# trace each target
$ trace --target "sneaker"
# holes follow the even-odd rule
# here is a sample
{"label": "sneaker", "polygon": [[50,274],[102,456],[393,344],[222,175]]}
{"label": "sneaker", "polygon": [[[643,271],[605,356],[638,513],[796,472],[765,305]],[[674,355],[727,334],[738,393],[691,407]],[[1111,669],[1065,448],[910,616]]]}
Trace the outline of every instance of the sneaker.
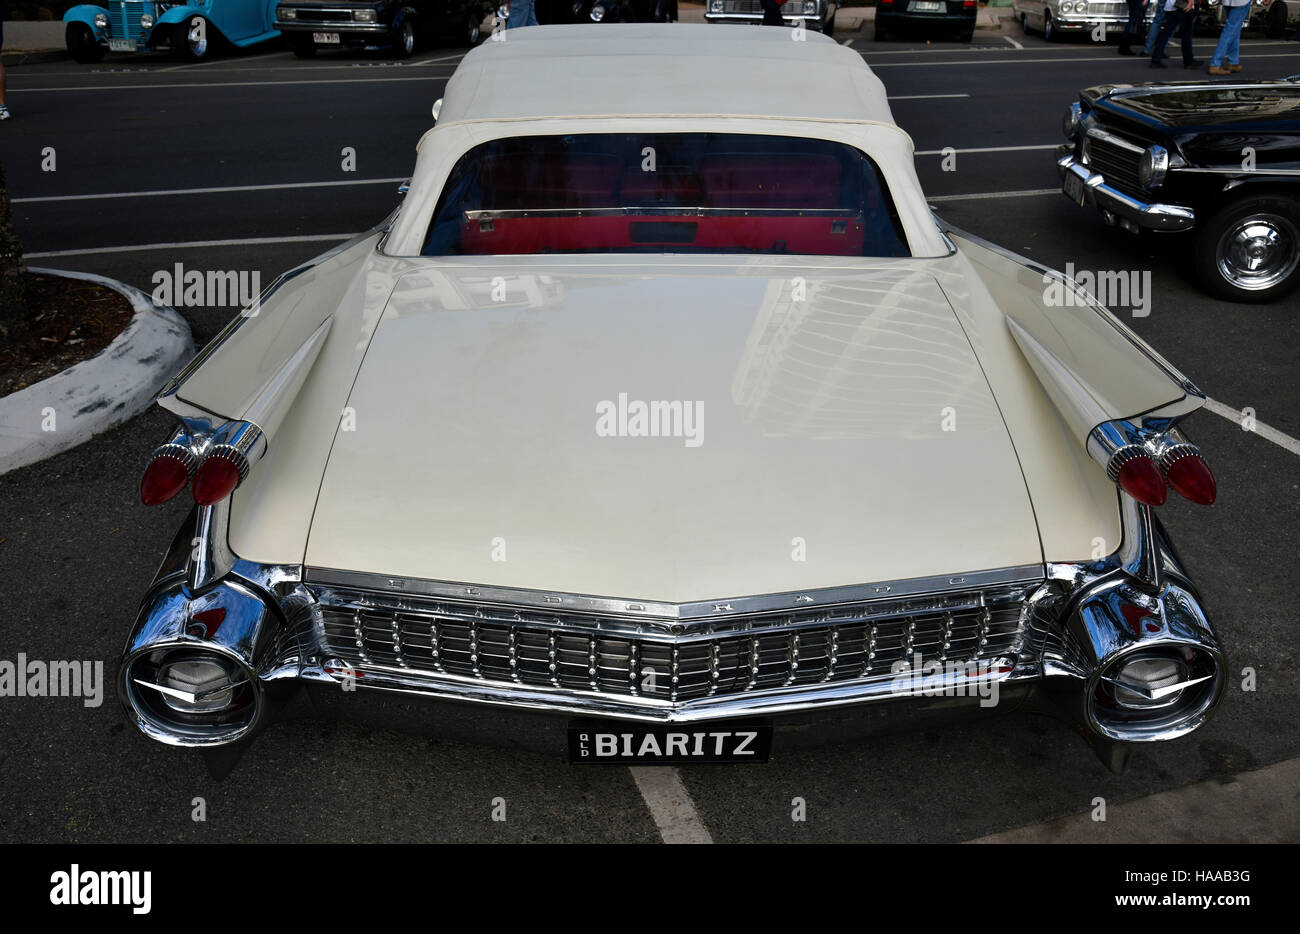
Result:
{"label": "sneaker", "polygon": [[1209,74],[1217,76],[1225,76],[1232,73],[1229,69],[1211,65],[1208,70]]}
{"label": "sneaker", "polygon": [[4,105],[0,105],[0,121],[7,120],[11,118],[11,114],[8,108]]}
{"label": "sneaker", "polygon": [[1244,67],[1239,64],[1227,64],[1226,67],[1228,71],[1234,73],[1241,72]]}

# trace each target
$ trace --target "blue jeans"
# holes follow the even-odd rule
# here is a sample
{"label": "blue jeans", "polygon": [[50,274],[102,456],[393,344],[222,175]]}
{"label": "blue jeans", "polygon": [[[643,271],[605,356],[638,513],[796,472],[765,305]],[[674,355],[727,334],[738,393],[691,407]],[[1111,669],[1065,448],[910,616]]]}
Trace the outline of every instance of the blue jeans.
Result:
{"label": "blue jeans", "polygon": [[1144,46],[1144,55],[1149,56],[1153,53],[1155,42],[1166,14],[1165,13],[1163,0],[1152,0],[1156,5],[1156,11],[1147,33]]}
{"label": "blue jeans", "polygon": [[1240,38],[1243,27],[1252,6],[1248,3],[1238,6],[1229,7],[1225,24],[1210,62],[1210,67],[1222,67],[1225,57],[1230,64],[1238,64],[1240,48]]}
{"label": "blue jeans", "polygon": [[509,15],[506,25],[507,29],[541,25],[536,17],[534,6],[534,0],[510,0]]}

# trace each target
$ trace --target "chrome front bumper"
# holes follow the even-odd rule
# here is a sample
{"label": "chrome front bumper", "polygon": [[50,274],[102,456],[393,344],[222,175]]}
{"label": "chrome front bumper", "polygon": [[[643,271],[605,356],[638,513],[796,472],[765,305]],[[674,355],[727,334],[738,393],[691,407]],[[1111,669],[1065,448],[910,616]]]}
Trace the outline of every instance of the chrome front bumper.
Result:
{"label": "chrome front bumper", "polygon": [[1182,231],[1191,229],[1195,222],[1195,211],[1189,207],[1160,203],[1148,203],[1126,194],[1107,184],[1104,176],[1094,173],[1071,152],[1060,155],[1057,160],[1058,173],[1063,181],[1062,193],[1081,206],[1092,205],[1102,212],[1108,223],[1117,223],[1135,233],[1137,228],[1164,231]]}

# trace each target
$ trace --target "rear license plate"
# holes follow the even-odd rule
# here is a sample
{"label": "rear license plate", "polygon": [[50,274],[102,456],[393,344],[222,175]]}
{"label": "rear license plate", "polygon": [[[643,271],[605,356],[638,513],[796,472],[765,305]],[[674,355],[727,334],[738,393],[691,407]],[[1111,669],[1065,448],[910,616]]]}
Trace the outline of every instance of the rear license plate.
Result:
{"label": "rear license plate", "polygon": [[324,45],[336,45],[340,44],[340,34],[331,32],[312,32],[312,38],[314,43]]}
{"label": "rear license plate", "polygon": [[128,52],[136,50],[136,44],[134,40],[122,38],[113,39],[109,38],[109,47],[111,51],[124,51]]}
{"label": "rear license plate", "polygon": [[1064,177],[1063,184],[1063,189],[1066,196],[1081,206],[1085,205],[1084,183],[1079,177],[1072,172],[1067,172]]}
{"label": "rear license plate", "polygon": [[769,759],[773,729],[769,723],[717,723],[695,727],[648,726],[572,721],[568,731],[569,761],[574,764],[610,764],[667,765],[701,763],[765,763]]}
{"label": "rear license plate", "polygon": [[917,0],[913,7],[914,11],[921,12],[940,12],[944,10],[945,6],[944,2],[936,2],[936,0]]}

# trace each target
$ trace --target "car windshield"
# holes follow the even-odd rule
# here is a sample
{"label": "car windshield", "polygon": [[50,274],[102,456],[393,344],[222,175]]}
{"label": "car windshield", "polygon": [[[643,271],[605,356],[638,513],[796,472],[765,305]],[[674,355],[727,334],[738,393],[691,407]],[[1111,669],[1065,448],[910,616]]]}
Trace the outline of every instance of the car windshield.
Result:
{"label": "car windshield", "polygon": [[468,151],[452,169],[429,228],[422,255],[586,253],[726,253],[897,257],[910,255],[892,199],[874,161],[855,147],[826,140],[715,133],[593,134],[507,138],[484,143]]}

